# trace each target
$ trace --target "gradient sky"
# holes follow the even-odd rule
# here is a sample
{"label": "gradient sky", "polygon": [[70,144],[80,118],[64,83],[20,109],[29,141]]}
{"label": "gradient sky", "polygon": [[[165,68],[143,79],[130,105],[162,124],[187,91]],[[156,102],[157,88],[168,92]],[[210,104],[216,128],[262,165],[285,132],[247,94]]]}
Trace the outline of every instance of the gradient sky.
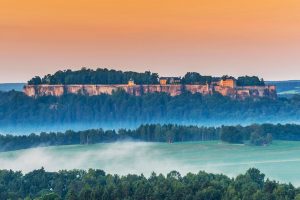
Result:
{"label": "gradient sky", "polygon": [[142,71],[149,70],[165,75],[182,75],[187,71],[195,71],[208,75],[219,75],[228,74],[236,76],[248,74],[252,75],[256,74],[268,80],[277,80],[300,79],[300,0],[149,0],[20,0],[0,0],[0,82],[22,82],[26,81],[35,75],[43,75],[47,73],[52,73],[59,69],[78,69],[82,67],[105,67],[126,70]]}

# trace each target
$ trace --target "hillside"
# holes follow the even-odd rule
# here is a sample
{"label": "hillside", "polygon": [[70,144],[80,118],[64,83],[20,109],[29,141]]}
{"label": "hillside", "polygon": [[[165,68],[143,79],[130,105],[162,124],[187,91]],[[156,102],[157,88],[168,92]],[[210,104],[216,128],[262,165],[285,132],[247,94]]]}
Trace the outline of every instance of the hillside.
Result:
{"label": "hillside", "polygon": [[0,125],[2,131],[10,129],[10,127],[23,129],[27,126],[31,126],[36,130],[43,125],[52,129],[57,126],[69,125],[69,129],[74,129],[76,124],[82,131],[82,126],[89,127],[135,127],[140,124],[145,123],[169,123],[192,124],[204,125],[260,123],[269,122],[282,123],[299,121],[300,105],[300,100],[299,95],[289,99],[283,98],[274,99],[266,98],[253,99],[249,98],[242,101],[232,99],[218,94],[206,95],[186,93],[173,97],[164,93],[153,93],[140,96],[133,96],[123,91],[119,91],[111,95],[103,94],[95,96],[90,96],[69,94],[58,97],[52,96],[47,96],[35,98],[31,98],[20,92],[0,92]]}

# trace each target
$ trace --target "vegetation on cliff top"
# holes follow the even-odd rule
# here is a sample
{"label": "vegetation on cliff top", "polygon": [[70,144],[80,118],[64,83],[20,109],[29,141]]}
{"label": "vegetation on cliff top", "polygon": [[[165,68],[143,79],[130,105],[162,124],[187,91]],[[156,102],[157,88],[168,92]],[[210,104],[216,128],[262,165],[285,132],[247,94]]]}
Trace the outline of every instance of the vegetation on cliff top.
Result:
{"label": "vegetation on cliff top", "polygon": [[254,145],[266,145],[271,143],[272,139],[279,140],[296,140],[300,141],[300,125],[293,125],[289,124],[285,125],[273,125],[269,124],[244,126],[237,126],[205,127],[173,125],[171,124],[166,125],[154,124],[141,125],[139,128],[133,130],[127,129],[112,130],[94,129],[83,131],[75,131],[69,130],[63,133],[62,132],[54,133],[55,132],[48,133],[42,132],[40,135],[34,134],[18,136],[8,135],[0,135],[0,151],[6,151],[30,148],[40,146],[64,145],[85,144],[91,144],[109,142],[114,142],[120,140],[128,139],[140,141],[153,142],[181,142],[192,141],[215,140],[220,140],[231,143],[244,143]]}
{"label": "vegetation on cliff top", "polygon": [[34,85],[45,84],[103,84],[127,84],[130,79],[132,79],[138,84],[158,84],[158,74],[147,71],[143,73],[128,71],[124,72],[122,71],[103,69],[99,68],[95,70],[84,68],[80,69],[82,70],[72,71],[73,70],[58,71],[52,75],[49,74],[41,78],[37,76],[28,81],[28,84]]}
{"label": "vegetation on cliff top", "polygon": [[152,123],[209,124],[216,123],[212,125],[230,123],[234,120],[235,123],[258,123],[280,121],[299,120],[300,116],[300,96],[296,96],[290,99],[280,98],[275,100],[267,98],[255,99],[247,99],[243,101],[234,100],[230,98],[217,94],[206,96],[199,94],[184,93],[184,94],[172,97],[164,93],[156,93],[137,96],[130,95],[123,91],[119,91],[111,95],[102,94],[98,96],[68,95],[64,95],[60,97],[48,96],[36,98],[31,98],[20,92],[0,92],[0,127],[8,125],[21,126],[30,125],[34,126],[62,124],[78,123],[82,123],[90,124],[97,123],[98,126],[107,127],[107,125],[122,127],[135,126],[139,124]]}
{"label": "vegetation on cliff top", "polygon": [[275,181],[265,180],[265,175],[261,173],[258,169],[252,168],[248,170],[245,174],[239,175],[235,178],[230,178],[224,175],[211,174],[201,171],[197,174],[189,173],[183,177],[178,171],[172,171],[165,176],[161,174],[158,175],[154,173],[148,178],[142,175],[130,175],[122,176],[107,174],[101,170],[95,170],[91,169],[87,171],[81,170],[74,170],[68,171],[64,170],[57,172],[46,172],[43,168],[28,173],[24,175],[20,172],[4,170],[0,170],[0,199],[25,199],[58,200],[62,199],[75,200],[80,199],[85,200],[104,199],[102,200],[119,199],[166,199],[175,200],[184,199],[191,200],[195,199],[204,200],[221,200],[244,199],[262,200],[277,199],[288,200],[299,199],[300,191],[290,184],[281,184]]}
{"label": "vegetation on cliff top", "polygon": [[[151,73],[149,70],[143,73],[128,71],[112,70],[99,68],[95,70],[84,68],[80,70],[74,71],[70,70],[58,71],[52,75],[50,73],[42,78],[37,76],[28,81],[28,85],[52,84],[50,85],[61,84],[65,85],[72,84],[127,84],[130,79],[134,80],[136,84],[159,84],[159,79],[158,81],[159,75],[156,73]],[[203,84],[210,83],[213,81],[220,81],[221,77],[203,76],[196,72],[187,72],[180,81],[184,84]],[[264,85],[264,81],[255,76],[245,76],[237,78],[237,86],[259,86]],[[222,78],[228,77],[230,76],[223,76]]]}

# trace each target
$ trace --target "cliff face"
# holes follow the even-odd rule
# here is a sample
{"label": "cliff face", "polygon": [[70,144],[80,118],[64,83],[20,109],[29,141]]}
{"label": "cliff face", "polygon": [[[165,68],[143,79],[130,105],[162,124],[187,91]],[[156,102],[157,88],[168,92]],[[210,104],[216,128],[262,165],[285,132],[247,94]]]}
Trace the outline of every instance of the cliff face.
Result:
{"label": "cliff face", "polygon": [[243,99],[247,97],[266,97],[275,98],[277,97],[276,90],[276,86],[260,86],[238,87],[234,88],[218,86],[202,85],[135,85],[131,86],[125,85],[26,85],[24,88],[24,93],[28,96],[32,97],[47,96],[60,96],[64,94],[79,94],[93,96],[91,95],[109,94],[111,95],[115,90],[121,89],[130,94],[138,96],[148,93],[164,92],[172,96],[180,95],[183,91],[188,91],[192,93],[211,94],[217,92],[224,96],[228,96],[232,98]]}

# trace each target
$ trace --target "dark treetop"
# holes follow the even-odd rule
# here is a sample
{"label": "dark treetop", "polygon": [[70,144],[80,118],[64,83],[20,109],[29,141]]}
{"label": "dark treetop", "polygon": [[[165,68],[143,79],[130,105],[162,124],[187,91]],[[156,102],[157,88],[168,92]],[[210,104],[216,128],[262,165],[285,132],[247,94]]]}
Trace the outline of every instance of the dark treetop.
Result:
{"label": "dark treetop", "polygon": [[[159,76],[157,73],[153,73],[149,71],[143,73],[130,71],[111,70],[104,68],[99,68],[95,70],[91,69],[83,68],[80,70],[74,71],[70,70],[58,71],[56,73],[47,75],[42,78],[37,76],[28,81],[28,85],[33,85],[48,84],[52,85],[61,84],[65,85],[76,84],[127,84],[130,79],[134,80],[135,84],[159,84],[159,79],[158,81]],[[210,83],[213,81],[218,81],[222,78],[232,78],[234,77],[226,76],[221,77],[203,76],[196,72],[187,72],[181,79],[180,77],[180,82],[184,84],[203,84]],[[264,85],[264,81],[255,76],[243,76],[237,78],[237,86],[260,86]]]}
{"label": "dark treetop", "polygon": [[142,125],[138,128],[133,130],[127,129],[112,130],[94,129],[76,132],[69,130],[65,132],[49,133],[33,134],[20,136],[6,135],[0,135],[0,151],[5,151],[22,149],[40,146],[65,145],[82,144],[91,144],[107,142],[112,142],[129,139],[133,140],[151,142],[181,142],[192,141],[215,140],[220,140],[231,143],[244,143],[254,145],[266,145],[271,143],[272,139],[281,140],[300,140],[300,125],[294,125],[290,124],[284,125],[273,125],[269,124],[244,126],[237,126],[208,127],[186,126],[169,124],[167,125],[153,124]]}
{"label": "dark treetop", "polygon": [[239,175],[235,178],[230,178],[224,175],[218,175],[206,173],[202,171],[196,174],[190,173],[182,177],[177,171],[172,171],[165,176],[161,174],[158,175],[154,173],[148,178],[142,175],[132,175],[122,176],[107,174],[101,170],[95,170],[91,169],[87,171],[79,170],[52,172],[46,172],[43,168],[28,173],[24,175],[20,172],[16,172],[5,170],[0,170],[0,199],[13,199],[11,200],[24,199],[58,200],[62,199],[73,200],[118,200],[125,199],[140,200],[144,199],[153,200],[179,200],[183,199],[188,200],[233,200],[237,199],[266,200],[288,200],[299,199],[300,195],[299,189],[290,184],[281,184],[275,181],[265,180],[265,175],[258,170],[253,168],[248,170],[245,174]]}

